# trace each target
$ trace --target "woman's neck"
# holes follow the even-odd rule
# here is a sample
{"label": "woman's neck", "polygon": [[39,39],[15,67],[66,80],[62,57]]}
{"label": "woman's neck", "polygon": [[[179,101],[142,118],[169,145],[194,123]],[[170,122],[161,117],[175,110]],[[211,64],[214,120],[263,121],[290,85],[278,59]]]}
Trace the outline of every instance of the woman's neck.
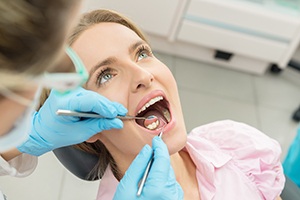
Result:
{"label": "woman's neck", "polygon": [[181,186],[184,192],[184,197],[185,200],[190,199],[200,199],[199,189],[196,176],[196,166],[187,152],[183,150],[182,150],[177,153],[172,155],[171,158],[171,164],[173,168],[176,178],[177,181]]}

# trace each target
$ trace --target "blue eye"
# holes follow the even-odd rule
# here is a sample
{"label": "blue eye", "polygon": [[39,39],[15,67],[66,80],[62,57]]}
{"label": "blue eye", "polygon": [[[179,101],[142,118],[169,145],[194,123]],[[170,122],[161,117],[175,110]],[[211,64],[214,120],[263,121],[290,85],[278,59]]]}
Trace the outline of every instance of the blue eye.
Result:
{"label": "blue eye", "polygon": [[103,69],[99,74],[97,77],[97,85],[100,86],[104,85],[105,84],[112,79],[115,75],[116,74],[112,73],[114,71],[110,68],[105,68],[107,69]]}
{"label": "blue eye", "polygon": [[139,47],[138,51],[137,52],[137,61],[139,61],[143,59],[148,58],[148,57],[153,55],[151,50],[150,47],[146,46],[142,45],[144,46]]}
{"label": "blue eye", "polygon": [[99,79],[100,84],[102,84],[111,79],[112,77],[112,75],[110,74],[106,74],[102,76],[100,80]]}
{"label": "blue eye", "polygon": [[139,53],[138,60],[139,61],[140,60],[148,57],[147,53],[143,52],[140,54]]}

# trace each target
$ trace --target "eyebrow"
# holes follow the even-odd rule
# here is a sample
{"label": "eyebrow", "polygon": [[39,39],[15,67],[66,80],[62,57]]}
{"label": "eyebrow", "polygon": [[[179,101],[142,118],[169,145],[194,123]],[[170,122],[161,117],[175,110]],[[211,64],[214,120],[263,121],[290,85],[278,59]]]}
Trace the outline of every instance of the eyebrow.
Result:
{"label": "eyebrow", "polygon": [[[89,74],[89,78],[86,83],[88,83],[93,74],[100,68],[104,66],[113,64],[117,62],[117,57],[113,56],[114,57],[109,57],[93,66]],[[139,45],[140,47],[140,45],[145,43],[145,41],[141,40],[139,41],[138,41],[134,43],[130,46],[128,50],[129,54],[131,54],[136,50]]]}
{"label": "eyebrow", "polygon": [[142,44],[146,44],[146,42],[142,40],[138,41],[132,44],[129,48],[129,54],[132,54],[137,48],[138,47]]}
{"label": "eyebrow", "polygon": [[[94,66],[92,68],[89,74],[89,80],[95,72],[96,71],[103,66],[110,65],[116,62],[117,60],[117,58],[115,57],[110,57],[98,63]],[[87,83],[89,81],[88,79]]]}

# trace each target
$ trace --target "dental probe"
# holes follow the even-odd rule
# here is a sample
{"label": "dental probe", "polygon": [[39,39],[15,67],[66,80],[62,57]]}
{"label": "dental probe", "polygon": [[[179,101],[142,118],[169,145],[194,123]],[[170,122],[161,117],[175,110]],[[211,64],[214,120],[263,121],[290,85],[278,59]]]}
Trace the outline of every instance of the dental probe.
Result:
{"label": "dental probe", "polygon": [[[74,116],[79,117],[96,118],[104,118],[111,119],[106,117],[105,117],[95,113],[79,112],[75,111],[67,110],[58,109],[56,112],[57,115],[66,116]],[[115,117],[124,120],[138,119],[142,119],[144,120],[148,118],[142,117],[138,117],[126,115],[124,116],[117,116]]]}
{"label": "dental probe", "polygon": [[[154,160],[154,154],[152,154],[150,161],[148,163],[143,176],[140,182],[137,193],[137,196],[140,196],[141,194],[145,183],[151,167]],[[158,135],[159,138],[161,138],[163,134],[164,130],[164,128],[166,124],[161,128],[161,132]]]}

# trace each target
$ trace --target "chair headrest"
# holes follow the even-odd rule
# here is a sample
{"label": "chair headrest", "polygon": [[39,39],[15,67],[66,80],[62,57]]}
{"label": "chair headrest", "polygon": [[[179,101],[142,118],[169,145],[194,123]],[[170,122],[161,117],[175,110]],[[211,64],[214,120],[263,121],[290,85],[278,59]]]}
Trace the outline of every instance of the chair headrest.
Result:
{"label": "chair headrest", "polygon": [[[95,166],[99,160],[97,156],[83,151],[72,146],[66,146],[68,147],[64,147],[53,150],[53,151],[55,155],[62,164],[72,173],[79,178],[85,180],[92,181],[88,177],[89,174]],[[98,176],[97,178],[92,180],[98,180],[99,178]]]}

